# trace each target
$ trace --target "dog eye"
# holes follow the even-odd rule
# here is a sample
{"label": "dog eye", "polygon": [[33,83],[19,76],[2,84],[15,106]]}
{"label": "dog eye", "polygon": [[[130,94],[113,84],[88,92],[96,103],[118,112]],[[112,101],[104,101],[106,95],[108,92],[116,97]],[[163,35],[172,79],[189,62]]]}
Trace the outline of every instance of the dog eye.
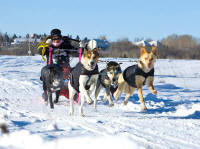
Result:
{"label": "dog eye", "polygon": [[108,72],[108,74],[113,74],[115,72]]}
{"label": "dog eye", "polygon": [[86,56],[89,58],[91,58],[91,55],[89,54]]}

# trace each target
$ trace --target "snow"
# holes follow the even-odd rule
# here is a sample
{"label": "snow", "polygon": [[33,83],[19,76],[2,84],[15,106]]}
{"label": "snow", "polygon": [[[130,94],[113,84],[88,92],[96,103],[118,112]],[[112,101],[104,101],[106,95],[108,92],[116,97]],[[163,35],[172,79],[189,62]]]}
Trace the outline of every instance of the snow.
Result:
{"label": "snow", "polygon": [[152,41],[148,42],[144,40],[142,40],[140,41],[132,43],[137,46],[148,46],[146,47],[151,46],[149,47],[154,46],[159,46],[162,44],[158,41]]}
{"label": "snow", "polygon": [[[102,99],[105,91],[102,90],[98,99],[97,110],[96,112],[92,106],[85,104],[84,106],[85,118],[79,116],[78,111],[79,105],[75,104],[75,112],[74,116],[69,116],[69,101],[61,96],[60,101],[52,112],[41,100],[42,88],[42,84],[39,78],[41,69],[44,65],[40,56],[28,56],[24,57],[8,56],[0,56],[0,114],[0,123],[8,125],[9,135],[0,133],[0,148],[25,149],[29,148],[58,149],[70,147],[75,148],[106,148],[110,147],[118,149],[124,148],[129,149],[193,149],[200,148],[200,87],[200,74],[199,70],[200,60],[178,60],[158,59],[155,66],[155,88],[158,92],[157,96],[151,94],[146,85],[143,89],[144,97],[148,110],[145,112],[140,111],[140,103],[136,90],[129,100],[127,106],[122,105],[125,95],[123,93],[120,101],[114,101],[114,107],[108,107],[108,103],[103,103]],[[121,65],[123,69],[133,64],[132,59],[108,58],[105,60],[126,61]],[[71,64],[74,66],[79,59],[73,58]],[[105,63],[99,63],[100,70],[105,68]]]}
{"label": "snow", "polygon": [[160,46],[161,44],[161,42],[157,41],[151,41],[148,43],[152,46]]}
{"label": "snow", "polygon": [[134,45],[139,46],[151,46],[151,44],[149,42],[142,40],[134,43],[133,42]]}

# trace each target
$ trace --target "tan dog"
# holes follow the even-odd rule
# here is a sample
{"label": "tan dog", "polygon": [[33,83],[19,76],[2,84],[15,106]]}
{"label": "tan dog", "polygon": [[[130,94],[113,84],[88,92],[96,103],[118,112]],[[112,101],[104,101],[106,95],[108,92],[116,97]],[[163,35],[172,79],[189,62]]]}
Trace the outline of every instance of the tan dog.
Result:
{"label": "tan dog", "polygon": [[70,110],[69,114],[72,115],[73,115],[74,111],[74,107],[73,106],[74,102],[74,98],[73,98],[76,92],[78,92],[80,93],[81,101],[81,105],[79,111],[80,115],[83,116],[84,116],[83,111],[83,105],[86,98],[86,100],[88,104],[92,104],[93,102],[93,101],[90,96],[92,92],[95,88],[99,73],[98,66],[97,64],[99,56],[98,51],[98,49],[96,48],[92,50],[88,50],[86,45],[86,49],[85,47],[84,52],[81,62],[79,62],[72,70],[70,76],[70,80],[68,84],[70,100]]}
{"label": "tan dog", "polygon": [[146,82],[149,87],[149,89],[152,93],[153,94],[157,94],[157,92],[154,88],[153,84],[154,78],[154,64],[156,60],[158,54],[158,50],[157,47],[152,47],[152,48],[151,52],[147,52],[145,48],[144,47],[140,47],[140,57],[137,65],[133,65],[125,69],[123,73],[119,76],[118,83],[118,88],[116,92],[114,94],[115,99],[117,99],[118,100],[120,96],[123,91],[126,93],[124,104],[125,106],[128,102],[129,97],[133,94],[134,90],[134,88],[137,88],[140,101],[141,102],[142,110],[147,110],[144,100],[142,90],[143,85],[144,85]]}

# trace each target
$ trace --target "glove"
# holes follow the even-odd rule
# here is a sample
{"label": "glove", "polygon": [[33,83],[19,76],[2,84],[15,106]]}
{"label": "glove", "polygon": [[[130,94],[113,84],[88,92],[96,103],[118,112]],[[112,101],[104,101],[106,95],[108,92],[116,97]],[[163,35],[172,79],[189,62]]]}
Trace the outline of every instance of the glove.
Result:
{"label": "glove", "polygon": [[86,42],[85,44],[82,40],[80,43],[79,41],[79,46],[80,48],[84,48],[86,44]]}
{"label": "glove", "polygon": [[46,42],[47,43],[50,45],[52,44],[52,40],[51,39],[47,39]]}

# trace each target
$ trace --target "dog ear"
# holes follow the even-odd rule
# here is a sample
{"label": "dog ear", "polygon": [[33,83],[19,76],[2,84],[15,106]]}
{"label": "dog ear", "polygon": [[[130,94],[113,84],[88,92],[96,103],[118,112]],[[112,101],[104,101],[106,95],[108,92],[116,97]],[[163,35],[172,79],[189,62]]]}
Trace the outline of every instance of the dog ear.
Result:
{"label": "dog ear", "polygon": [[158,48],[156,46],[152,46],[152,51],[151,52],[156,56],[158,56]]}
{"label": "dog ear", "polygon": [[98,52],[98,48],[94,48],[93,50],[94,52]]}
{"label": "dog ear", "polygon": [[109,68],[107,64],[106,67],[106,71],[109,71]]}
{"label": "dog ear", "polygon": [[88,44],[86,44],[84,48],[84,51],[88,51]]}
{"label": "dog ear", "polygon": [[88,49],[84,48],[84,54],[88,52]]}
{"label": "dog ear", "polygon": [[98,49],[99,48],[94,48],[93,51],[97,56],[99,56]]}
{"label": "dog ear", "polygon": [[84,54],[88,52],[87,44],[88,45],[87,43],[84,48]]}
{"label": "dog ear", "polygon": [[142,54],[147,53],[146,49],[144,48],[146,47],[141,46],[140,49],[140,55],[144,55]]}
{"label": "dog ear", "polygon": [[122,71],[122,70],[120,66],[120,64],[117,68],[118,73],[121,73]]}

